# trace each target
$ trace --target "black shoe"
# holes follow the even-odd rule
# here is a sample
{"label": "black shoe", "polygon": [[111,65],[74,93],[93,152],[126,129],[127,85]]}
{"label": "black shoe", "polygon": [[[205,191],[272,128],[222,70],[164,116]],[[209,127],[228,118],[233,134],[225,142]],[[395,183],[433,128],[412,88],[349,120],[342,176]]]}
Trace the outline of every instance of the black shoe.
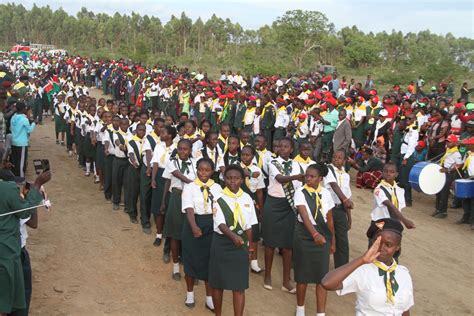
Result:
{"label": "black shoe", "polygon": [[433,216],[436,218],[438,218],[442,219],[447,217],[447,213],[441,213],[441,212]]}
{"label": "black shoe", "polygon": [[434,210],[436,211],[432,213],[431,216],[434,217],[438,214],[441,213],[439,210]]}
{"label": "black shoe", "polygon": [[157,237],[156,237],[153,243],[153,244],[155,247],[159,247],[161,245],[162,241],[162,239]]}
{"label": "black shoe", "polygon": [[464,224],[469,224],[469,221],[467,219],[463,218],[461,218],[461,219],[455,222],[455,224],[459,225]]}
{"label": "black shoe", "polygon": [[407,201],[406,203],[406,207],[411,207],[412,205],[412,201]]}
{"label": "black shoe", "polygon": [[175,273],[172,274],[172,279],[176,281],[180,281],[181,279],[181,273],[179,272]]}
{"label": "black shoe", "polygon": [[195,307],[195,302],[191,303],[186,303],[185,301],[185,306],[192,309],[193,308]]}
{"label": "black shoe", "polygon": [[452,203],[450,206],[451,209],[458,209],[462,206],[456,203]]}
{"label": "black shoe", "polygon": [[151,230],[150,227],[143,227],[142,230],[145,234],[151,234]]}
{"label": "black shoe", "polygon": [[166,252],[164,252],[163,255],[163,262],[167,264],[170,262],[170,253]]}
{"label": "black shoe", "polygon": [[119,209],[120,208],[118,204],[113,204],[113,206],[112,210],[114,211],[118,211]]}
{"label": "black shoe", "polygon": [[130,218],[130,222],[133,224],[138,224],[138,222],[137,218],[131,217]]}

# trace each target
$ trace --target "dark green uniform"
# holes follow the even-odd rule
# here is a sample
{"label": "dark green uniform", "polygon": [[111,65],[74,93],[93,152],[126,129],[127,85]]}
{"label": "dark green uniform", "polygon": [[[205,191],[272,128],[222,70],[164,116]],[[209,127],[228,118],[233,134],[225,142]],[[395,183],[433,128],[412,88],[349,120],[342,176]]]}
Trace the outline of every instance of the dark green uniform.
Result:
{"label": "dark green uniform", "polygon": [[[8,314],[14,310],[23,309],[26,307],[23,274],[21,259],[21,246],[19,224],[19,218],[26,218],[31,215],[32,210],[28,210],[11,215],[0,216],[0,313],[4,313]],[[3,214],[30,207],[40,204],[43,198],[39,191],[33,188],[27,195],[25,199],[20,198],[20,188],[13,182],[8,182],[0,181],[0,214]]]}
{"label": "dark green uniform", "polygon": [[260,128],[266,140],[267,146],[266,146],[268,150],[271,150],[272,144],[272,135],[274,128],[276,117],[275,109],[274,109],[273,105],[266,105],[261,115]]}

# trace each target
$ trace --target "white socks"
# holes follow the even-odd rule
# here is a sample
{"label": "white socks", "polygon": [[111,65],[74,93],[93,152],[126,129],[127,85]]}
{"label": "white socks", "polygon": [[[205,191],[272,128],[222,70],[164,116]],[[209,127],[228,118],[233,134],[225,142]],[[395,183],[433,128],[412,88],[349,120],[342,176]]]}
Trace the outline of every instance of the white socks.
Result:
{"label": "white socks", "polygon": [[91,163],[90,162],[86,162],[86,173],[90,173],[91,167]]}
{"label": "white socks", "polygon": [[325,313],[317,313],[316,316],[325,316]]}
{"label": "white socks", "polygon": [[206,304],[210,309],[214,309],[213,300],[212,301],[212,296],[206,296]]}
{"label": "white socks", "polygon": [[296,311],[296,316],[305,316],[305,309],[304,305],[302,306],[298,306],[297,304]]}
{"label": "white socks", "polygon": [[186,292],[186,302],[184,303],[191,304],[189,303],[194,303],[194,293],[193,291],[191,292]]}
{"label": "white socks", "polygon": [[157,232],[156,237],[157,238],[162,239],[162,234],[158,234]]}
{"label": "white socks", "polygon": [[173,274],[180,273],[180,268],[179,263],[173,263]]}
{"label": "white socks", "polygon": [[251,266],[252,270],[257,271],[255,272],[259,272],[261,269],[258,264],[258,262],[255,258],[255,260],[251,260]]}

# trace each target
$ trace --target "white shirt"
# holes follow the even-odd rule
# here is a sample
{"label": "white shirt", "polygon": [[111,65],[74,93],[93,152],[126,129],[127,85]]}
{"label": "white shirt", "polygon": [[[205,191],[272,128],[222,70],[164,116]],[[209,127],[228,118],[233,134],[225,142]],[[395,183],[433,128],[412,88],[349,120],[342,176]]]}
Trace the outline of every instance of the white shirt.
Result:
{"label": "white shirt", "polygon": [[[320,192],[321,198],[321,213],[325,222],[327,222],[327,215],[330,210],[333,209],[335,205],[330,192],[326,188],[322,187]],[[303,192],[303,187],[301,187],[295,191],[294,202],[296,207],[299,206],[304,206],[307,212],[309,218],[313,226],[317,225],[316,224],[315,219],[308,204],[307,204],[305,196]],[[301,217],[299,213],[297,218],[299,222],[303,223],[303,219]]]}
{"label": "white shirt", "polygon": [[[208,157],[210,159],[213,161],[215,167],[215,171],[219,171],[219,165],[223,163],[221,161],[223,155],[219,146],[215,146],[217,147],[213,150],[208,147],[206,148]],[[200,159],[204,157],[203,152],[204,148],[201,148],[200,150],[193,152],[193,157],[198,161]]]}
{"label": "white shirt", "polygon": [[309,131],[311,136],[317,136],[322,133],[324,126],[320,120],[313,119],[315,118],[311,116],[309,119],[310,119],[309,127]]}
{"label": "white shirt", "polygon": [[365,105],[361,104],[363,105],[357,106],[355,106],[354,115],[354,121],[357,122],[361,121],[363,117],[366,117],[367,113]]}
{"label": "white shirt", "polygon": [[[183,190],[185,183],[176,177],[171,174],[176,170],[180,171],[180,168],[184,162],[176,156],[176,159],[173,159],[168,162],[163,173],[162,177],[166,179],[171,179],[170,189],[169,193],[174,188]],[[193,158],[189,158],[185,163],[189,163],[188,168],[183,175],[189,179],[189,180],[194,181],[196,177],[196,162]]]}
{"label": "white shirt", "polygon": [[[113,142],[115,146],[114,151],[114,155],[118,158],[126,158],[126,153],[119,149],[119,147],[116,143],[117,139],[120,143],[121,142],[117,134],[119,133],[118,131],[113,134]],[[121,144],[125,146],[126,146],[126,144],[131,137],[132,137],[131,135],[127,133],[126,135],[122,135],[125,141],[126,142]]]}
{"label": "white shirt", "polygon": [[166,147],[166,143],[164,142],[160,142],[160,143],[156,145],[153,154],[151,161],[152,164],[156,163],[157,164],[159,168],[165,168],[168,164],[170,160],[170,157],[172,153],[176,147],[176,143],[173,142],[169,147]]}
{"label": "white shirt", "polygon": [[[255,210],[254,203],[252,199],[248,194],[244,192],[239,198],[235,199],[221,193],[221,196],[228,205],[233,212],[235,209],[234,207],[235,203],[239,203],[242,213],[244,224],[239,216],[238,221],[244,231],[250,229],[254,225],[258,223]],[[223,234],[219,228],[219,224],[226,224],[225,218],[223,213],[217,201],[214,205],[215,209],[214,218],[214,230],[216,233]]]}
{"label": "white shirt", "polygon": [[[278,158],[272,160],[269,164],[269,179],[268,194],[273,197],[280,198],[285,198],[285,195],[282,184],[281,184],[274,178],[279,175],[282,175],[277,168],[273,163],[273,161],[277,161],[283,168],[283,162],[286,162],[280,157],[276,157]],[[298,163],[292,160],[288,160],[292,162],[292,170],[290,174],[291,176],[301,174],[301,171]],[[295,190],[302,186],[301,182],[293,179],[292,183]]]}
{"label": "white shirt", "polygon": [[21,248],[25,247],[26,246],[26,242],[28,238],[28,233],[27,229],[26,224],[31,218],[31,216],[24,219],[20,219],[20,232],[21,244]]}
{"label": "white shirt", "polygon": [[290,117],[287,112],[285,107],[285,109],[278,109],[276,113],[275,124],[275,128],[285,128],[288,126],[290,121]]}
{"label": "white shirt", "polygon": [[333,183],[337,183],[340,188],[342,192],[346,197],[346,198],[350,198],[352,194],[350,186],[350,176],[347,172],[343,169],[345,168],[339,169],[332,164],[329,165],[334,169],[334,174],[328,165],[329,170],[327,176],[323,178],[324,183],[324,187],[328,189],[330,192],[335,204],[340,204],[342,203],[339,198],[333,190],[330,184]]}
{"label": "white shirt", "polygon": [[261,169],[257,166],[253,164],[249,165],[251,166],[245,166],[242,162],[241,165],[243,169],[247,168],[253,174],[257,172],[259,173],[259,176],[256,178],[252,176],[249,180],[249,190],[253,193],[255,193],[258,189],[262,189],[265,188],[265,185],[263,173]]}
{"label": "white shirt", "polygon": [[419,136],[418,130],[411,128],[410,128],[408,132],[405,133],[401,147],[401,154],[403,155],[403,159],[407,159],[414,153],[418,142]]}
{"label": "white shirt", "polygon": [[[202,215],[213,214],[212,208],[217,202],[215,201],[217,197],[221,195],[222,188],[219,184],[215,183],[209,188],[209,197],[207,207],[205,207],[203,192],[202,193],[201,189],[196,183],[192,182],[184,186],[182,197],[182,212],[185,213],[187,208],[191,208],[194,210],[194,214],[198,215]],[[213,200],[211,204],[211,202],[211,195]]]}
{"label": "white shirt", "polygon": [[155,141],[155,148],[160,143],[160,139],[155,133],[151,134],[151,133],[146,136],[145,135],[145,139],[143,147],[143,162],[146,167],[147,165],[146,156],[145,152],[150,151],[153,156],[154,148],[152,148],[151,141],[150,143],[149,138],[152,137]]}
{"label": "white shirt", "polygon": [[388,316],[386,315],[400,316],[414,305],[414,301],[412,280],[408,270],[405,266],[398,265],[395,270],[395,278],[399,286],[397,291],[394,296],[394,304],[387,303],[386,290],[384,280],[384,275],[380,276],[378,268],[373,264],[364,264],[351,273],[342,283],[342,289],[337,291],[337,295],[344,295],[348,293],[355,293],[357,297],[355,306],[356,316]]}
{"label": "white shirt", "polygon": [[448,169],[452,167],[456,164],[457,165],[462,164],[462,158],[461,154],[457,151],[447,155],[444,161],[443,166],[443,167]]}
{"label": "white shirt", "polygon": [[[469,163],[467,167],[467,171],[469,176],[470,177],[474,176],[474,153],[473,153]],[[469,157],[470,153],[471,152],[467,152],[465,158],[465,160]]]}
{"label": "white shirt", "polygon": [[[375,202],[374,208],[371,213],[371,217],[372,221],[376,221],[383,218],[391,218],[390,213],[387,207],[382,203],[388,200],[392,201],[386,194],[383,189],[381,189],[382,184],[379,184],[375,189],[373,193],[374,195],[374,204]],[[395,191],[398,202],[398,208],[400,212],[406,206],[405,201],[404,193],[404,189],[395,184]],[[389,187],[385,189],[392,195],[392,191]]]}
{"label": "white shirt", "polygon": [[302,170],[302,173],[305,173],[307,168],[308,168],[309,165],[317,163],[311,159],[310,159],[308,163],[302,162],[297,162],[298,165],[300,169],[301,172]]}

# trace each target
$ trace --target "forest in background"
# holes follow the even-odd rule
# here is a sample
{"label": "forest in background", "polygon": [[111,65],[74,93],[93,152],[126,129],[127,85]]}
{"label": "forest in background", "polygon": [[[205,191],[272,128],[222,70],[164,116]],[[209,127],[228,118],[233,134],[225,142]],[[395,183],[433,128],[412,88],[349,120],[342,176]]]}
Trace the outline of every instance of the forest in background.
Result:
{"label": "forest in background", "polygon": [[7,50],[15,43],[24,39],[33,43],[52,44],[65,49],[72,53],[99,59],[112,59],[127,58],[148,65],[169,64],[207,71],[212,76],[217,76],[220,70],[239,70],[248,76],[256,73],[281,74],[315,71],[321,65],[329,64],[337,67],[339,73],[361,78],[370,73],[380,85],[406,84],[422,75],[427,82],[438,82],[452,77],[457,83],[474,79],[474,38],[457,38],[449,33],[444,36],[433,34],[428,30],[415,33],[403,33],[399,31],[372,33],[364,33],[355,26],[337,29],[322,12],[298,10],[288,11],[272,23],[255,30],[244,29],[240,24],[213,15],[206,22],[199,18],[194,21],[183,12],[180,16],[173,16],[164,24],[156,17],[134,13],[128,15],[116,13],[112,16],[83,8],[74,17],[62,9],[52,10],[49,6],[39,7],[35,5],[29,10],[22,5],[0,4],[0,47]]}

